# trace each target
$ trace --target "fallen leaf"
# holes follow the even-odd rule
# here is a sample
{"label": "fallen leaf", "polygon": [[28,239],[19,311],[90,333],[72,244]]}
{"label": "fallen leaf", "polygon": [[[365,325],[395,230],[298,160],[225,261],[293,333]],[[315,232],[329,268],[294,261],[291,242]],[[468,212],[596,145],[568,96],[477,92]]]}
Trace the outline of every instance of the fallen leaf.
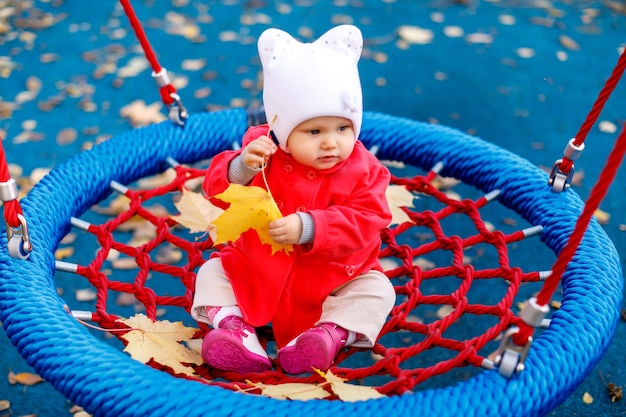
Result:
{"label": "fallen leaf", "polygon": [[433,30],[421,28],[417,26],[405,25],[401,25],[397,30],[398,36],[403,40],[410,44],[426,44],[431,43],[434,37]]}
{"label": "fallen leaf", "polygon": [[232,184],[223,192],[214,197],[220,200],[231,204],[213,223],[216,229],[215,244],[236,241],[241,234],[251,229],[256,230],[262,243],[271,245],[273,253],[282,250],[288,252],[293,251],[293,245],[282,245],[273,241],[269,234],[268,226],[271,221],[283,217],[276,203],[269,193],[264,188],[253,186],[246,186],[238,184]]}
{"label": "fallen leaf", "polygon": [[476,33],[473,33],[467,34],[465,38],[468,43],[473,44],[492,44],[494,40],[494,39],[493,35],[485,33],[481,33],[480,32]]}
{"label": "fallen leaf", "polygon": [[436,267],[435,263],[423,257],[418,257],[413,260],[412,265],[417,266],[424,271],[431,270]]}
{"label": "fallen leaf", "polygon": [[162,173],[152,176],[143,178],[139,180],[137,184],[139,189],[151,189],[166,185],[171,183],[176,177],[176,172],[173,168],[169,168]]}
{"label": "fallen leaf", "polygon": [[3,412],[9,410],[11,406],[11,403],[7,400],[0,400],[0,412]]}
{"label": "fallen leaf", "polygon": [[248,382],[253,386],[262,390],[262,395],[273,398],[280,399],[302,400],[303,401],[314,399],[322,399],[328,397],[330,394],[320,385],[301,383],[290,383],[273,385],[269,384]]}
{"label": "fallen leaf", "polygon": [[461,181],[455,178],[451,177],[444,177],[437,175],[432,181],[433,186],[437,189],[442,191],[449,190],[458,185]]}
{"label": "fallen leaf", "polygon": [[[192,233],[205,233],[213,229],[212,224],[225,211],[210,203],[202,194],[193,192],[183,189],[182,196],[180,200],[174,204],[180,213],[180,215],[170,216],[173,220],[187,228]],[[215,237],[211,236],[213,239],[215,242]]]}
{"label": "fallen leaf", "polygon": [[407,222],[414,223],[402,208],[403,207],[414,207],[413,201],[416,197],[402,185],[389,185],[385,193],[388,204],[392,214],[392,219],[390,225],[397,224],[401,224]]}
{"label": "fallen leaf", "polygon": [[119,320],[134,329],[121,336],[128,343],[124,351],[130,354],[133,359],[146,363],[152,360],[164,366],[170,367],[176,374],[193,375],[193,369],[182,364],[186,363],[198,365],[202,363],[201,355],[187,348],[182,342],[190,340],[198,329],[184,326],[182,322],[158,321],[154,322],[142,314],[138,314],[128,319]]}
{"label": "fallen leaf", "polygon": [[350,402],[381,398],[386,396],[372,387],[350,384],[346,384],[345,379],[335,376],[330,370],[325,373],[316,369],[315,371],[326,379],[326,380],[330,385],[333,392],[343,401]]}
{"label": "fallen leaf", "polygon": [[120,194],[109,203],[108,207],[95,206],[91,209],[99,214],[115,216],[128,210],[130,206],[130,199],[126,196]]}
{"label": "fallen leaf", "polygon": [[436,316],[440,319],[442,319],[452,313],[455,309],[451,305],[443,304],[436,312]]}
{"label": "fallen leaf", "polygon": [[11,385],[20,384],[27,386],[31,386],[39,383],[45,380],[38,375],[33,373],[25,372],[20,373],[16,374],[12,371],[9,371],[8,377],[8,381]]}
{"label": "fallen leaf", "polygon": [[70,247],[63,247],[65,248],[60,248],[56,250],[54,256],[56,260],[61,260],[69,257],[73,255],[74,251],[74,248]]}
{"label": "fallen leaf", "polygon": [[593,398],[588,392],[585,392],[583,395],[582,399],[585,404],[592,404],[594,399]]}
{"label": "fallen leaf", "polygon": [[136,262],[136,259],[131,257],[122,257],[124,258],[119,258],[112,260],[111,264],[112,268],[122,270],[136,269],[138,266]]}
{"label": "fallen leaf", "polygon": [[140,73],[149,68],[150,65],[146,58],[142,56],[138,56],[131,58],[125,66],[119,68],[117,72],[117,76],[123,78],[128,78],[136,76]]}
{"label": "fallen leaf", "polygon": [[608,224],[610,220],[610,214],[600,209],[597,209],[593,214],[594,216],[600,224]]}
{"label": "fallen leaf", "polygon": [[162,103],[156,102],[149,105],[146,105],[145,101],[138,99],[121,108],[119,114],[123,117],[128,118],[133,127],[137,127],[149,125],[154,123],[158,123],[167,119],[167,117],[161,113]]}
{"label": "fallen leaf", "polygon": [[205,58],[201,58],[199,59],[186,59],[182,61],[181,66],[182,69],[188,71],[198,71],[202,69],[206,66],[207,63]]}
{"label": "fallen leaf", "polygon": [[266,396],[279,399],[306,400],[327,398],[330,395],[326,388],[330,388],[342,401],[349,402],[361,401],[386,397],[372,387],[344,383],[346,380],[335,375],[331,371],[323,372],[314,368],[313,370],[325,379],[325,382],[318,384],[296,383],[291,383],[272,385],[261,383],[254,383],[246,381],[251,385],[262,390],[262,394]]}
{"label": "fallen leaf", "polygon": [[56,141],[58,145],[67,145],[73,143],[77,139],[78,135],[78,131],[73,128],[64,128],[58,132],[56,137]]}
{"label": "fallen leaf", "polygon": [[77,301],[85,302],[89,301],[93,301],[97,299],[97,292],[90,288],[86,288],[88,289],[82,289],[76,290],[75,295]]}
{"label": "fallen leaf", "polygon": [[579,51],[580,49],[580,45],[575,41],[573,39],[566,35],[560,35],[559,38],[559,42],[564,48],[575,51]]}
{"label": "fallen leaf", "polygon": [[604,133],[613,134],[617,132],[617,126],[613,123],[609,121],[601,121],[598,125],[599,130]]}

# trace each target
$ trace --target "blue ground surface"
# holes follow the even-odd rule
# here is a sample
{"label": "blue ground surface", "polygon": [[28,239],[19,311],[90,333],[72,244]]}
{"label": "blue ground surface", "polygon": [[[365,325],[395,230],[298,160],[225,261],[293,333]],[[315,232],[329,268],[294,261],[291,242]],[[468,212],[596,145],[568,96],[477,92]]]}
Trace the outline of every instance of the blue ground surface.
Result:
{"label": "blue ground surface", "polygon": [[[275,25],[308,40],[338,23],[354,23],[362,29],[367,45],[361,64],[365,109],[451,126],[508,149],[536,165],[550,167],[560,157],[567,141],[576,134],[626,43],[626,15],[615,11],[622,2],[572,1],[394,1],[298,1],[291,5],[260,1],[193,1],[138,1],[133,2],[163,66],[188,81],[179,91],[191,113],[245,104],[260,99],[255,40],[264,28]],[[26,177],[36,168],[53,168],[79,152],[86,143],[131,130],[128,120],[119,116],[119,109],[136,98],[157,103],[158,96],[147,69],[119,85],[114,74],[99,76],[94,72],[117,46],[126,52],[116,56],[117,69],[141,54],[134,36],[116,1],[37,1],[18,17],[8,7],[19,7],[31,2],[14,1],[0,11],[13,29],[0,36],[0,93],[3,103],[16,103],[31,76],[43,82],[37,98],[20,103],[11,113],[0,112],[0,130],[9,162],[21,166]],[[557,416],[626,416],[626,400],[610,403],[605,382],[625,386],[626,323],[621,319],[609,350],[576,392],[548,415]],[[0,336],[0,400],[10,400],[12,415],[69,416],[71,404],[46,383],[26,388],[9,384],[3,375],[31,370],[2,332]],[[573,188],[585,199],[598,176],[617,134],[602,131],[595,125],[587,139],[587,148],[576,168],[586,176]],[[612,217],[603,227],[621,255],[626,247],[626,205],[623,167],[600,208]],[[619,128],[626,119],[626,88],[622,81],[599,118]],[[401,25],[416,26],[432,32],[431,42],[403,46],[395,34]],[[80,94],[65,94],[53,111],[43,111],[40,104],[60,94],[67,84],[90,86]],[[58,132],[66,128],[77,129],[77,140],[67,144],[57,144]],[[203,69],[193,70],[183,64],[185,60],[206,60]],[[16,143],[29,130],[43,134],[39,139]],[[47,22],[51,15],[53,21],[44,28],[28,27],[28,22]],[[582,401],[586,391],[594,398],[590,405]],[[93,102],[95,111],[85,111]],[[534,262],[529,252],[527,262]]]}

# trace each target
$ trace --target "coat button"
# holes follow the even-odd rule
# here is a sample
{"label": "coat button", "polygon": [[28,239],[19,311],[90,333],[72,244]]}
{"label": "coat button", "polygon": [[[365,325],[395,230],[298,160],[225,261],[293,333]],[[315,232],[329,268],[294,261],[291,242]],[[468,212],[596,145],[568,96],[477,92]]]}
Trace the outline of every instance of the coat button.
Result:
{"label": "coat button", "polygon": [[350,266],[346,266],[346,267],[345,271],[348,276],[351,277],[356,273],[356,269],[354,267]]}
{"label": "coat button", "polygon": [[307,178],[310,180],[314,180],[317,176],[317,174],[313,171],[309,171],[307,174]]}
{"label": "coat button", "polygon": [[280,209],[278,210],[282,210],[284,205],[282,201],[277,201],[279,200],[275,201],[277,206]]}
{"label": "coat button", "polygon": [[302,212],[306,211],[306,208],[303,206],[299,206],[296,208],[296,212]]}
{"label": "coat button", "polygon": [[284,165],[284,167],[283,168],[285,172],[289,172],[288,173],[293,171],[293,166],[291,165]]}

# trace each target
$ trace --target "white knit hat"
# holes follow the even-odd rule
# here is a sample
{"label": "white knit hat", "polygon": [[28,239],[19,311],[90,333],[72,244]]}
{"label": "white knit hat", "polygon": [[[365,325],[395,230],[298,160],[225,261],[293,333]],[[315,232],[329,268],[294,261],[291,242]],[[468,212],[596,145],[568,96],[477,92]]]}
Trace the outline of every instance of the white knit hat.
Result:
{"label": "white knit hat", "polygon": [[361,32],[357,27],[350,25],[340,25],[330,30],[312,43],[301,43],[285,32],[277,29],[269,29],[263,32],[258,41],[258,50],[263,68],[264,84],[263,98],[266,117],[282,149],[287,151],[286,144],[288,136],[295,127],[308,119],[324,116],[337,116],[352,120],[356,140],[360,132],[362,121],[362,93],[358,70],[358,65],[363,43]]}

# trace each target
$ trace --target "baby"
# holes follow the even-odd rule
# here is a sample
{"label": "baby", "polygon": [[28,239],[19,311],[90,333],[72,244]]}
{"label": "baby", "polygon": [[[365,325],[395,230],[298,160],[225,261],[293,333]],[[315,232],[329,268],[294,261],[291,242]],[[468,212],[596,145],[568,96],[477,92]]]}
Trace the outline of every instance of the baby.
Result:
{"label": "baby", "polygon": [[269,125],[251,127],[244,136],[241,150],[222,152],[213,159],[204,181],[204,190],[209,197],[220,194],[232,183],[269,188],[283,216],[269,223],[269,234],[277,244],[293,245],[293,251],[273,251],[270,245],[261,243],[256,231],[251,229],[211,257],[198,271],[192,313],[194,318],[213,327],[203,339],[203,359],[214,368],[241,373],[269,370],[273,365],[258,339],[254,327],[271,324],[278,349],[277,364],[287,373],[296,374],[328,369],[341,349],[347,346],[372,348],[395,302],[394,288],[382,271],[378,258],[381,243],[380,231],[390,224],[391,216],[385,194],[391,174],[358,140],[362,122],[362,93],[357,65],[362,49],[362,35],[356,26],[344,25],[331,29],[313,43],[300,43],[284,31],[267,29],[257,41],[264,75],[263,103]]}

